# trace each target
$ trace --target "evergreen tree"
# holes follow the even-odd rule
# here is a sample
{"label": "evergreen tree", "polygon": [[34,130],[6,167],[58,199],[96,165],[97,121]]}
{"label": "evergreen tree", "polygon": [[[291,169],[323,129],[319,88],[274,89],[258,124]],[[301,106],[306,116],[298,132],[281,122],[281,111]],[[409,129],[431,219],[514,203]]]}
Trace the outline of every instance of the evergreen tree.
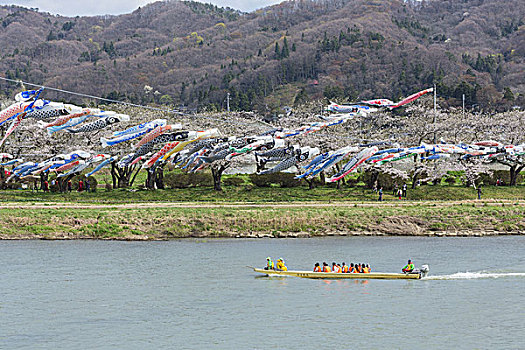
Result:
{"label": "evergreen tree", "polygon": [[513,101],[514,99],[514,95],[509,87],[506,87],[504,90],[503,99],[507,100],[508,101]]}
{"label": "evergreen tree", "polygon": [[281,53],[281,58],[285,58],[289,57],[289,50],[287,40],[287,39],[285,36],[283,43],[283,47]]}

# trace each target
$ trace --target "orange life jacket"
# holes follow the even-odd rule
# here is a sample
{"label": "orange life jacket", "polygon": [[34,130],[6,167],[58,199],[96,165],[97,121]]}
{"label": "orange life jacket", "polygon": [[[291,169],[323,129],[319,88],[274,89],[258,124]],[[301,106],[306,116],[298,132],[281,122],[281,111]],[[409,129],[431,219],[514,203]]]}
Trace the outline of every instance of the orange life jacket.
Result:
{"label": "orange life jacket", "polygon": [[369,273],[370,272],[368,268],[366,267],[363,268],[363,273]]}
{"label": "orange life jacket", "polygon": [[322,271],[320,266],[315,266],[313,272],[321,272]]}
{"label": "orange life jacket", "polygon": [[341,267],[337,265],[335,265],[334,270],[334,272],[339,273],[343,272],[342,271]]}
{"label": "orange life jacket", "polygon": [[323,268],[323,272],[331,272],[331,268],[328,266],[324,266]]}
{"label": "orange life jacket", "polygon": [[345,273],[348,273],[349,271],[349,269],[347,265],[344,265],[343,267],[343,271],[341,272]]}
{"label": "orange life jacket", "polygon": [[357,269],[358,271],[358,273],[363,273],[363,271],[361,265],[358,265]]}

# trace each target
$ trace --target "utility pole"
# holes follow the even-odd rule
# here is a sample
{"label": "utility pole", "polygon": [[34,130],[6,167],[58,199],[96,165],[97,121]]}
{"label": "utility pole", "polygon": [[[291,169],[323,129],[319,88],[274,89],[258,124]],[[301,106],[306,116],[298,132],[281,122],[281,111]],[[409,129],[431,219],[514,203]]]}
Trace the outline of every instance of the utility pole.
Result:
{"label": "utility pole", "polygon": [[434,84],[433,93],[434,91],[434,106],[433,119],[434,135],[434,139],[433,141],[435,145],[436,143],[436,134],[435,127],[437,112],[437,93],[436,84]]}
{"label": "utility pole", "polygon": [[228,91],[227,96],[227,112],[230,112],[230,94]]}

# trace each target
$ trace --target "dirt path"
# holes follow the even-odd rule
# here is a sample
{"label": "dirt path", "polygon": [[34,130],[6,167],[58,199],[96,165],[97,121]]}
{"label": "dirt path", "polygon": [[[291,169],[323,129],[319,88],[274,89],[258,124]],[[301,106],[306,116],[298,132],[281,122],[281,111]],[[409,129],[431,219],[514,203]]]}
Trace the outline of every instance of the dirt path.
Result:
{"label": "dirt path", "polygon": [[264,203],[240,202],[215,203],[207,202],[156,202],[109,204],[83,203],[70,203],[42,202],[29,204],[11,203],[4,203],[0,204],[0,209],[104,209],[108,208],[123,209],[134,209],[157,208],[161,209],[174,208],[293,208],[324,207],[372,207],[376,208],[381,207],[389,208],[396,207],[424,206],[441,207],[447,207],[461,205],[467,205],[482,206],[489,205],[493,206],[514,205],[525,206],[525,200],[465,200],[461,201],[401,201],[379,202],[359,202],[355,201],[345,202],[286,202]]}

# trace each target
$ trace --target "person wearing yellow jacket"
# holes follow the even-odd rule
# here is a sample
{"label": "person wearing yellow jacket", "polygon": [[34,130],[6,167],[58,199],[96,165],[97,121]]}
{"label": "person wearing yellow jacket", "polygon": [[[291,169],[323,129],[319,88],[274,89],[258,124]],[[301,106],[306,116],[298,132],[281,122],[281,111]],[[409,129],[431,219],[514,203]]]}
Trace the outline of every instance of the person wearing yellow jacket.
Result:
{"label": "person wearing yellow jacket", "polygon": [[276,268],[276,270],[285,271],[287,271],[287,268],[285,264],[283,259],[281,258],[280,257],[277,261]]}

